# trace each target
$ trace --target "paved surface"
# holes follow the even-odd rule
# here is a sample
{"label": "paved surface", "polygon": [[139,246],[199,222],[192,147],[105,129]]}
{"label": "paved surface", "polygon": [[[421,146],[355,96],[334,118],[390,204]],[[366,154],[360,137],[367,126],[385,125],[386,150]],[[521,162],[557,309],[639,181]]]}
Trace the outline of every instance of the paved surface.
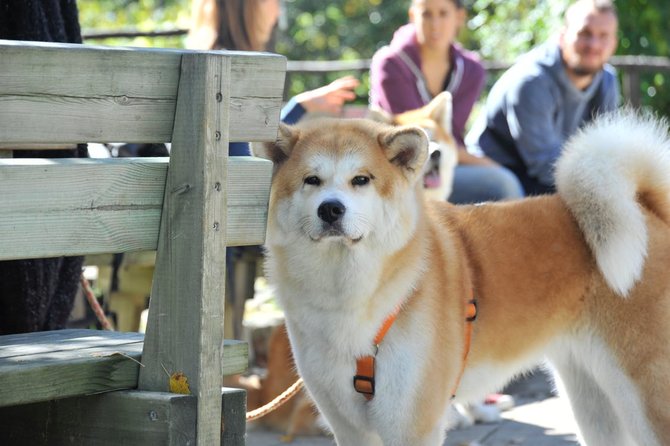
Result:
{"label": "paved surface", "polygon": [[[576,426],[567,402],[553,395],[546,376],[540,371],[511,384],[505,392],[514,395],[517,405],[512,409],[503,413],[503,421],[495,424],[479,424],[470,428],[450,431],[444,446],[577,446]],[[248,433],[247,446],[287,446],[279,440],[281,435],[275,432],[257,431]],[[294,446],[331,446],[335,443],[330,437],[298,437],[290,444]]]}

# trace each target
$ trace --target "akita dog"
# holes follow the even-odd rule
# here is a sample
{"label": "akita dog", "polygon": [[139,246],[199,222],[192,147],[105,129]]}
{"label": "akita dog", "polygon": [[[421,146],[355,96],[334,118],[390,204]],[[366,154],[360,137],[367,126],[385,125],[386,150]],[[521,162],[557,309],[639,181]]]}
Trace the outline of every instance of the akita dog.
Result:
{"label": "akita dog", "polygon": [[416,127],[392,127],[363,120],[312,121],[296,127],[281,126],[277,143],[254,145],[254,153],[275,162],[267,232],[268,272],[286,316],[286,323],[297,366],[313,399],[329,424],[339,445],[440,445],[444,439],[447,408],[451,401],[476,401],[547,357],[561,377],[586,445],[632,445],[657,446],[670,444],[670,149],[666,123],[625,112],[599,119],[571,140],[556,168],[558,194],[476,206],[458,206],[423,199],[421,173],[429,153],[426,134]]}
{"label": "akita dog", "polygon": [[369,109],[367,118],[379,122],[395,125],[412,125],[420,127],[427,132],[430,142],[430,156],[424,167],[424,175],[423,180],[425,196],[431,199],[446,200],[452,192],[454,170],[458,162],[458,151],[455,140],[452,135],[452,94],[444,90],[427,104],[421,108],[394,115],[377,108]]}

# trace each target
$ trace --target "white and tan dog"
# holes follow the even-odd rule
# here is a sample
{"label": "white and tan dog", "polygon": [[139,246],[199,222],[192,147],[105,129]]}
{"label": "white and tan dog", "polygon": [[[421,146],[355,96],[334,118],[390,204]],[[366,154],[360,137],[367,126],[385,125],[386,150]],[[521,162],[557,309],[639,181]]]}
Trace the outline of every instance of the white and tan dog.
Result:
{"label": "white and tan dog", "polygon": [[[281,127],[277,144],[255,145],[254,152],[275,162],[267,238],[269,277],[277,287],[299,372],[340,445],[440,445],[444,438],[447,409],[454,389],[457,401],[479,400],[547,356],[562,379],[586,444],[591,446],[634,445],[657,446],[670,444],[670,209],[670,145],[665,124],[626,113],[602,119],[572,139],[557,169],[558,194],[502,203],[457,207],[444,202],[422,200],[421,171],[428,155],[428,143],[423,130],[351,120],[310,122],[298,127]],[[472,295],[478,302],[477,321],[465,322]],[[374,359],[374,370],[361,370],[359,362]]]}
{"label": "white and tan dog", "polygon": [[425,191],[423,195],[430,199],[441,200],[446,200],[452,192],[454,170],[458,162],[458,152],[455,140],[452,135],[452,97],[450,92],[443,91],[421,108],[394,115],[388,113],[378,108],[372,108],[368,110],[367,118],[379,122],[395,125],[415,125],[426,131],[430,141],[429,147],[430,157],[425,164],[423,182]]}

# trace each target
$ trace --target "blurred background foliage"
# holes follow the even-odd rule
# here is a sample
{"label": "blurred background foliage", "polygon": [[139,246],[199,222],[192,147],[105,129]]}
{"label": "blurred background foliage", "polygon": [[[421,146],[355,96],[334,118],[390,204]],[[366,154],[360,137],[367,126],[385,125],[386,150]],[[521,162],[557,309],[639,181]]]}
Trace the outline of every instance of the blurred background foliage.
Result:
{"label": "blurred background foliage", "polygon": [[[390,41],[394,30],[406,22],[409,0],[282,0],[283,13],[273,44],[272,50],[284,55],[290,60],[350,60],[370,58],[376,50]],[[459,37],[465,47],[478,51],[483,58],[491,61],[512,62],[517,56],[550,37],[560,28],[563,12],[570,0],[464,0],[470,14],[467,24]],[[150,31],[180,28],[187,29],[190,24],[190,0],[79,0],[80,19],[84,32],[133,29]],[[649,55],[670,57],[670,0],[615,0],[620,16],[620,43],[617,53],[624,55]],[[670,117],[670,73],[651,73],[642,75],[640,86],[644,105]],[[170,47],[184,47],[185,36],[92,40],[86,42],[119,45]],[[292,75],[288,93],[292,95],[309,88],[314,88],[345,73],[339,72],[323,76],[307,75]],[[362,100],[367,97],[367,74],[363,73],[359,94]]]}

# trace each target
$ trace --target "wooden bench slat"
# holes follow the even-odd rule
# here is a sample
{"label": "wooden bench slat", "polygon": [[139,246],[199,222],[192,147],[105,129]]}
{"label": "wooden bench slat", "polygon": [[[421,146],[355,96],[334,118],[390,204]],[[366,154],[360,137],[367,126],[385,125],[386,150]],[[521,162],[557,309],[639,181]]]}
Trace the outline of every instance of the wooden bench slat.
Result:
{"label": "wooden bench slat", "polygon": [[[168,393],[128,390],[75,398],[70,398],[11,407],[0,407],[0,444],[9,445],[51,446],[55,445],[138,446],[152,445],[177,446],[192,444],[195,437],[196,413],[197,402],[195,397]],[[245,446],[245,418],[246,396],[242,389],[222,388],[222,423],[221,444],[228,446]],[[36,425],[44,429],[35,429]]]}
{"label": "wooden bench slat", "polygon": [[[81,159],[42,160],[26,159],[0,159],[0,180],[3,192],[0,198],[0,260],[67,255],[79,255],[156,249],[168,162],[166,158],[99,159]],[[231,157],[228,168],[227,191],[228,196],[227,219],[227,242],[229,246],[260,244],[264,242],[272,165],[269,161],[248,157]]]}
{"label": "wooden bench slat", "polygon": [[[162,49],[122,48],[0,40],[0,141],[5,147],[9,143],[41,143],[118,142],[156,143],[171,142],[182,56],[190,51]],[[285,58],[267,53],[249,53],[220,51],[221,55],[236,54],[231,60],[230,123],[230,141],[266,141],[275,140],[286,64]]]}
{"label": "wooden bench slat", "polygon": [[[38,335],[31,333],[5,335],[1,337],[2,343],[0,347],[0,364],[6,365],[11,358],[32,356],[36,358],[41,355],[47,358],[54,354],[84,348],[98,348],[107,347],[112,348],[132,344],[142,343],[144,338],[143,334],[132,332],[117,332],[81,329],[67,329],[42,332]],[[12,361],[21,362],[20,358]],[[34,342],[39,338],[39,343]]]}
{"label": "wooden bench slat", "polygon": [[194,444],[197,399],[192,396],[153,392],[142,392],[130,390],[76,398],[69,398],[10,407],[0,407],[0,444],[7,445],[52,446],[57,445],[135,446],[152,445],[173,446]]}
{"label": "wooden bench slat", "polygon": [[[144,335],[137,333],[127,333],[77,329],[0,336],[0,407],[74,396],[78,396],[137,387]],[[246,342],[226,340],[224,344],[223,361],[225,375],[241,373],[248,367],[248,348]]]}

